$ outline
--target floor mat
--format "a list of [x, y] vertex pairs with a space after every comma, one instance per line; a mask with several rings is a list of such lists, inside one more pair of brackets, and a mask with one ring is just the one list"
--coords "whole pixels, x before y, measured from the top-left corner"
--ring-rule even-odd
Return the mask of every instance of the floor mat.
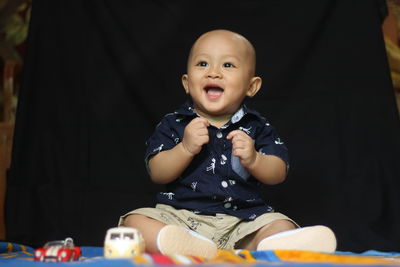
[[391, 252], [369, 251], [362, 253], [341, 252], [329, 253], [322, 253], [307, 251], [285, 250], [256, 251], [240, 250], [220, 250], [214, 259], [208, 260], [200, 257], [179, 255], [169, 256], [158, 254], [143, 254], [132, 259], [124, 260], [110, 260], [103, 257], [103, 247], [81, 247], [82, 251], [82, 257], [79, 262], [57, 263], [45, 263], [33, 261], [33, 257], [34, 249], [28, 246], [7, 242], [0, 242], [0, 265], [28, 267], [33, 266], [48, 266], [61, 267], [67, 264], [73, 264], [73, 266], [103, 266], [118, 267], [162, 265], [207, 265], [224, 266], [228, 265], [283, 266], [314, 266], [319, 265], [328, 266], [400, 266], [400, 252]]

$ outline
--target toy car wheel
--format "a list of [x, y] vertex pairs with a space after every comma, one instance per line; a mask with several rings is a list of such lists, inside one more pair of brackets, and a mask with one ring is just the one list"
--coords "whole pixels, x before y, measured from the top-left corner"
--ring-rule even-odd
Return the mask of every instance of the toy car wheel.
[[59, 262], [65, 262], [70, 260], [71, 258], [71, 252], [69, 250], [65, 249], [60, 249], [58, 253], [57, 258]]
[[36, 261], [42, 261], [42, 262], [44, 261], [45, 251], [46, 250], [44, 250], [40, 248], [35, 250], [34, 259]]

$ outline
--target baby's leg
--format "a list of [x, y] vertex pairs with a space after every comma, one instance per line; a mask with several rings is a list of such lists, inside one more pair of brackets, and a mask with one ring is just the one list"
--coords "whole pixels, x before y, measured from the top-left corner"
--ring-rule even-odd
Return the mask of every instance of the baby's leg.
[[123, 225], [129, 227], [137, 228], [142, 235], [145, 241], [145, 249], [147, 253], [160, 253], [157, 247], [157, 236], [160, 231], [166, 224], [156, 220], [140, 214], [132, 214], [127, 216], [124, 220]]
[[336, 238], [333, 232], [330, 228], [320, 225], [312, 226], [286, 231], [267, 237], [260, 241], [257, 247], [257, 250], [290, 249], [288, 250], [306, 250], [311, 251], [326, 252], [331, 253], [336, 250]]
[[293, 222], [283, 219], [275, 220], [265, 225], [255, 232], [245, 237], [237, 243], [239, 248], [242, 248], [252, 250], [271, 250], [278, 249], [303, 250], [325, 252], [334, 252], [336, 248], [336, 239], [334, 233], [328, 227], [319, 225], [310, 227], [298, 228]]
[[295, 224], [288, 220], [283, 219], [277, 220], [276, 220], [264, 226], [257, 231], [243, 238], [244, 239], [238, 242], [240, 244], [238, 248], [252, 250], [256, 250], [257, 247], [260, 242], [264, 239], [275, 234], [286, 231], [292, 230], [298, 228]]
[[217, 252], [217, 247], [215, 243], [199, 234], [184, 227], [176, 225], [167, 225], [159, 221], [140, 214], [131, 214], [123, 219], [123, 226], [132, 227], [138, 229], [141, 233], [145, 242], [145, 251], [148, 253], [160, 253], [169, 255], [171, 254], [194, 255], [201, 256], [207, 258], [213, 258]]

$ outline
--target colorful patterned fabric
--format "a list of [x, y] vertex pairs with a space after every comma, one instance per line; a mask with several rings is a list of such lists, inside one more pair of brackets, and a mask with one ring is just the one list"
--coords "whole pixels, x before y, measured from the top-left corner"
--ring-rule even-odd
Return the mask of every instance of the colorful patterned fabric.
[[110, 260], [103, 257], [103, 247], [81, 247], [83, 256], [80, 262], [66, 263], [42, 263], [33, 261], [33, 257], [34, 249], [28, 246], [6, 242], [0, 242], [0, 265], [27, 267], [38, 267], [44, 264], [51, 264], [52, 267], [65, 267], [65, 264], [73, 264], [74, 267], [78, 267], [82, 266], [86, 267], [91, 265], [96, 266], [122, 267], [141, 266], [172, 265], [212, 265], [224, 267], [228, 265], [238, 265], [277, 266], [314, 266], [324, 264], [324, 266], [352, 266], [356, 267], [365, 266], [400, 266], [400, 252], [393, 252], [393, 253], [374, 251], [369, 251], [360, 254], [347, 252], [325, 253], [312, 252], [308, 251], [285, 250], [263, 251], [233, 250], [220, 250], [214, 259], [208, 260], [200, 257], [179, 255], [169, 256], [158, 254], [143, 254], [131, 260]]

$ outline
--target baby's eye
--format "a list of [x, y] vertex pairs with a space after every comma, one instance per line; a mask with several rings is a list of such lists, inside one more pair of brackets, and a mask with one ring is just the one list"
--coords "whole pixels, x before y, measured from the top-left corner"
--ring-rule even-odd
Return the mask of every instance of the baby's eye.
[[197, 63], [196, 66], [205, 67], [209, 66], [208, 65], [208, 63], [204, 61], [201, 61]]
[[232, 63], [226, 62], [228, 63], [224, 63], [223, 66], [227, 68], [231, 68], [235, 67]]

